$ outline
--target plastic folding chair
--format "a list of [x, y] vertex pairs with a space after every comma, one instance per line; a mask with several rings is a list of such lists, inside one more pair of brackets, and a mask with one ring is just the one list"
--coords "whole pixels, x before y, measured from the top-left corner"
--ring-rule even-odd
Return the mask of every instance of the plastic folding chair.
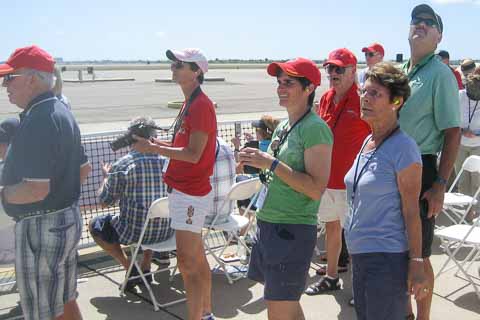
[[450, 188], [447, 193], [445, 193], [444, 203], [442, 212], [455, 224], [460, 224], [465, 223], [465, 219], [472, 206], [477, 203], [477, 198], [480, 192], [480, 185], [473, 195], [467, 195], [457, 192], [452, 192], [455, 187], [458, 183], [462, 175], [468, 172], [473, 173], [475, 172], [480, 174], [480, 156], [469, 156], [464, 162], [460, 171], [457, 175]]
[[[460, 272], [465, 276], [468, 282], [473, 286], [478, 298], [480, 299], [480, 292], [474, 280], [468, 271], [471, 266], [480, 256], [480, 219], [476, 219], [473, 225], [458, 224], [435, 230], [435, 235], [441, 239], [443, 246], [448, 257], [435, 277], [436, 279], [442, 274], [453, 268], [452, 267], [446, 269], [450, 261], [454, 261], [454, 267], [458, 268], [456, 275]], [[464, 260], [459, 260], [456, 258], [457, 254], [462, 248], [470, 248], [470, 251]], [[465, 267], [466, 262], [470, 263]]]
[[[121, 295], [124, 295], [125, 288], [127, 284], [128, 280], [132, 280], [141, 278], [148, 291], [154, 306], [154, 310], [157, 311], [161, 308], [163, 308], [185, 301], [186, 298], [177, 299], [177, 300], [163, 304], [161, 304], [157, 301], [150, 285], [144, 276], [162, 272], [168, 272], [173, 269], [173, 272], [170, 276], [170, 281], [172, 280], [178, 265], [176, 263], [172, 266], [161, 268], [149, 273], [143, 273], [137, 260], [137, 257], [140, 250], [151, 250], [157, 252], [167, 252], [176, 250], [176, 242], [175, 235], [164, 241], [152, 244], [141, 244], [150, 220], [157, 218], [169, 218], [168, 202], [168, 198], [165, 197], [154, 201], [150, 206], [138, 243], [134, 244], [130, 246], [132, 253], [131, 262], [126, 274], [124, 281], [120, 287]], [[131, 278], [130, 275], [134, 265], [140, 274]]]
[[[243, 277], [232, 278], [227, 271], [226, 263], [220, 259], [221, 256], [234, 239], [237, 241], [238, 245], [243, 246], [248, 253], [250, 253], [250, 249], [246, 244], [243, 237], [238, 236], [237, 232], [246, 227], [247, 232], [251, 228], [252, 224], [251, 220], [247, 217], [251, 209], [252, 203], [251, 201], [243, 215], [233, 213], [228, 216], [228, 221], [220, 224], [216, 224], [218, 214], [207, 227], [207, 230], [203, 237], [205, 247], [208, 253], [211, 254], [222, 270], [230, 284]], [[222, 209], [231, 201], [235, 201], [248, 199], [259, 192], [262, 186], [259, 178], [254, 178], [236, 183], [232, 186], [224, 201], [221, 206]], [[209, 234], [216, 231], [220, 231], [228, 233], [228, 237], [223, 246], [217, 249], [208, 244]], [[222, 210], [217, 211], [222, 213]], [[220, 252], [218, 255], [216, 251]]]

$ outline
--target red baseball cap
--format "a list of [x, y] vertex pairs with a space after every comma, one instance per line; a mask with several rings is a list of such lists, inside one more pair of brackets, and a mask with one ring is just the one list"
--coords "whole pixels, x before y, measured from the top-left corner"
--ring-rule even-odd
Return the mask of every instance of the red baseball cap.
[[342, 67], [351, 66], [352, 66], [356, 67], [357, 63], [357, 60], [354, 54], [349, 50], [345, 48], [341, 48], [335, 50], [330, 53], [327, 60], [323, 65], [324, 66], [331, 64]]
[[374, 43], [370, 45], [370, 46], [362, 48], [362, 52], [376, 52], [381, 53], [382, 56], [384, 56], [384, 49], [382, 45], [378, 43]]
[[290, 76], [295, 77], [303, 77], [307, 79], [316, 86], [319, 86], [321, 82], [321, 75], [319, 70], [316, 64], [311, 60], [299, 57], [295, 59], [284, 62], [274, 62], [268, 65], [267, 69], [267, 73], [272, 76], [276, 77], [279, 69], [280, 69], [284, 72]]
[[37, 46], [33, 45], [27, 47], [16, 49], [12, 55], [8, 59], [4, 64], [0, 64], [0, 77], [11, 73], [18, 69], [23, 68], [33, 69], [35, 70], [53, 73], [54, 67], [55, 62], [52, 56], [42, 49]]

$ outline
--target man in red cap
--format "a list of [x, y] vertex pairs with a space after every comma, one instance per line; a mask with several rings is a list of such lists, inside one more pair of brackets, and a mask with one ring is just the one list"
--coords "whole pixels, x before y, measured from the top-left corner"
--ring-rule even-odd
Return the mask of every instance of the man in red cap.
[[367, 66], [367, 68], [365, 68], [361, 71], [359, 72], [358, 79], [361, 86], [364, 86], [366, 72], [376, 64], [383, 61], [384, 55], [385, 54], [384, 49], [382, 45], [378, 43], [374, 43], [370, 45], [370, 46], [362, 48], [362, 52], [366, 53], [365, 54], [365, 59]]
[[[344, 183], [345, 175], [352, 165], [355, 157], [359, 151], [362, 143], [370, 131], [369, 126], [360, 117], [360, 101], [355, 83], [357, 59], [351, 51], [345, 48], [341, 48], [330, 53], [328, 59], [324, 64], [330, 80], [330, 89], [321, 98], [318, 110], [319, 116], [326, 121], [333, 133], [334, 139], [332, 154], [332, 161], [329, 181], [321, 202], [318, 214], [319, 221], [326, 223], [326, 238], [327, 266], [317, 270], [317, 274], [322, 275], [321, 279], [307, 288], [306, 293], [310, 295], [314, 295], [340, 289], [341, 285], [338, 274], [339, 270], [338, 266], [340, 253], [342, 248], [342, 227], [348, 208], [346, 198], [346, 187]], [[342, 261], [342, 271], [346, 271], [347, 261]]]
[[81, 235], [82, 221], [77, 203], [80, 195], [80, 184], [91, 168], [83, 152], [79, 128], [71, 112], [56, 98], [51, 90], [54, 84], [54, 60], [48, 53], [36, 46], [17, 49], [4, 64], [0, 65], [0, 76], [7, 91], [10, 102], [22, 109], [20, 116], [21, 122], [7, 153], [1, 183], [4, 187], [1, 196], [6, 213], [16, 221], [15, 258], [16, 276], [22, 308], [25, 319], [81, 319], [81, 314], [76, 301], [77, 293], [76, 288], [77, 246]]

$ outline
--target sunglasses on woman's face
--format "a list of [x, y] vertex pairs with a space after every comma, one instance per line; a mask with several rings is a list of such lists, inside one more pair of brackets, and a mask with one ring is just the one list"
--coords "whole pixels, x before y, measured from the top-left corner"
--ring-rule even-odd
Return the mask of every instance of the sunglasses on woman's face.
[[377, 53], [375, 52], [366, 52], [365, 55], [366, 58], [370, 58], [374, 57]]
[[172, 69], [182, 69], [185, 65], [187, 63], [180, 61], [176, 61], [172, 63], [171, 66]]
[[334, 70], [336, 74], [344, 74], [347, 68], [348, 67], [341, 67], [336, 65], [330, 64], [326, 66], [325, 69], [326, 70], [328, 74], [331, 74]]
[[374, 89], [370, 89], [360, 88], [357, 91], [358, 95], [361, 97], [367, 96], [367, 95], [371, 97], [372, 98], [376, 98], [374, 99], [380, 98], [383, 96], [380, 92]]

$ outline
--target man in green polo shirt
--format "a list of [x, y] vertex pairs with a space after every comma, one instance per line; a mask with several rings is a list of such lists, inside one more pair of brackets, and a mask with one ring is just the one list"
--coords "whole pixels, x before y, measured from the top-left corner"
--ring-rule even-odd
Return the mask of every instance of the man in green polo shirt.
[[[417, 302], [417, 319], [429, 319], [434, 281], [433, 269], [429, 260], [434, 232], [435, 218], [441, 211], [443, 204], [447, 181], [452, 171], [460, 141], [460, 116], [458, 96], [458, 85], [450, 69], [433, 54], [442, 38], [443, 23], [440, 17], [430, 6], [423, 4], [415, 7], [412, 12], [409, 39], [412, 58], [402, 67], [408, 76], [412, 94], [400, 111], [400, 126], [408, 134], [415, 139], [422, 153], [423, 170], [422, 177], [422, 192], [420, 198], [420, 212], [422, 223], [422, 255], [423, 261], [417, 257], [410, 257], [410, 268], [416, 268], [414, 264], [423, 263], [426, 274], [429, 282], [427, 298]], [[411, 303], [407, 309], [408, 319], [413, 316]], [[437, 155], [441, 151], [439, 167], [437, 171]]]

